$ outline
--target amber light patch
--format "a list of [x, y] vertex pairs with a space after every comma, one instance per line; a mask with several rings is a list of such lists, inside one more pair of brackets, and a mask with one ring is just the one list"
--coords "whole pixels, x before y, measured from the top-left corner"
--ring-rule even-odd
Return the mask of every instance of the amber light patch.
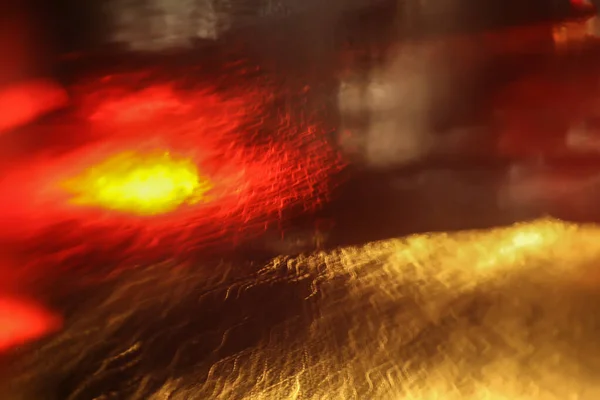
[[89, 206], [141, 215], [156, 215], [170, 212], [185, 204], [194, 204], [208, 201], [207, 194], [213, 186], [209, 180], [200, 174], [193, 160], [174, 156], [168, 152], [160, 152], [148, 154], [142, 154], [135, 152], [124, 152], [111, 157], [100, 163], [89, 168], [79, 175], [64, 182], [64, 187], [72, 196], [71, 200], [73, 204]]

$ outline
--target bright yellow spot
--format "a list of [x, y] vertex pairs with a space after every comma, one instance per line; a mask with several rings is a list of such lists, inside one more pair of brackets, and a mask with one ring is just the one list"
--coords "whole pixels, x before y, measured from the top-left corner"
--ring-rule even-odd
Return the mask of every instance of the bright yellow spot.
[[205, 195], [212, 188], [212, 184], [205, 178], [199, 175], [196, 165], [189, 159], [175, 158], [167, 152], [144, 154], [133, 152], [126, 152], [114, 156], [88, 169], [78, 176], [68, 180], [64, 184], [65, 189], [74, 196], [71, 202], [81, 205], [96, 206], [108, 209], [143, 215], [153, 215], [165, 213], [173, 210], [183, 204], [193, 204], [206, 199]]

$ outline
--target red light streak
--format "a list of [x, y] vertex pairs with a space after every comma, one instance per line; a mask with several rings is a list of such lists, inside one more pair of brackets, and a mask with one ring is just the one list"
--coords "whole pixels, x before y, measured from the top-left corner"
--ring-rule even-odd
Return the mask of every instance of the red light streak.
[[[288, 113], [273, 115], [268, 106], [277, 98], [268, 88], [230, 90], [225, 93], [209, 89], [180, 90], [173, 84], [148, 85], [143, 90], [131, 90], [122, 81], [132, 80], [132, 76], [116, 76], [90, 82], [77, 88], [84, 94], [75, 95], [90, 136], [89, 144], [59, 156], [46, 154], [12, 168], [1, 183], [0, 216], [6, 226], [16, 227], [4, 233], [19, 239], [38, 237], [44, 232], [52, 232], [53, 227], [64, 222], [72, 222], [80, 241], [105, 245], [135, 238], [128, 250], [148, 249], [170, 244], [168, 251], [210, 243], [211, 239], [220, 239], [231, 234], [248, 234], [280, 219], [289, 208], [300, 207], [312, 210], [328, 194], [331, 174], [339, 170], [343, 164], [338, 154], [327, 142], [325, 125], [306, 113], [297, 119]], [[155, 216], [140, 216], [71, 204], [60, 183], [113, 155], [125, 151], [157, 151], [167, 151], [192, 160], [214, 185], [210, 193], [211, 201], [180, 208], [168, 214]], [[63, 232], [59, 234], [69, 236], [74, 232]]]
[[0, 134], [21, 125], [29, 122], [44, 113], [62, 106], [67, 103], [67, 96], [63, 89], [57, 85], [49, 81], [41, 80], [36, 80], [18, 84], [15, 84], [0, 90]]

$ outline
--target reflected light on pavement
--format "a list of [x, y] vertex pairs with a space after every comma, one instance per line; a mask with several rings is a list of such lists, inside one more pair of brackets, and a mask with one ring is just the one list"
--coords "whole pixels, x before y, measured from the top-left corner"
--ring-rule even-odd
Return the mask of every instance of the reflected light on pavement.
[[[599, 292], [592, 282], [600, 255], [600, 228], [592, 225], [581, 226], [548, 219], [490, 230], [424, 234], [293, 257], [278, 257], [248, 277], [223, 286], [223, 277], [233, 274], [235, 267], [189, 269], [149, 268], [121, 283], [91, 312], [82, 310], [60, 334], [27, 358], [20, 368], [34, 380], [81, 371], [85, 354], [104, 354], [91, 372], [96, 383], [117, 373], [130, 377], [118, 393], [141, 393], [147, 399], [307, 399], [526, 400], [596, 399], [600, 389], [597, 377], [600, 349], [597, 337]], [[205, 333], [201, 328], [206, 322], [201, 315], [216, 304], [210, 297], [239, 311]], [[161, 386], [150, 389], [143, 384], [155, 375], [145, 367], [155, 362], [150, 353], [166, 347], [172, 350], [159, 351], [169, 369], [160, 368]], [[158, 313], [164, 326], [146, 335], [143, 326], [126, 321]], [[84, 382], [76, 389], [80, 394], [99, 395], [98, 387]], [[257, 339], [241, 349], [229, 340], [238, 335]], [[284, 319], [274, 324], [266, 316], [277, 311], [284, 306]], [[128, 340], [117, 340], [125, 326], [135, 327]], [[269, 301], [261, 304], [260, 299], [266, 289]], [[237, 349], [232, 353], [220, 353], [228, 346]], [[173, 343], [174, 324], [179, 341]], [[185, 303], [185, 313], [176, 310]], [[283, 291], [273, 291], [278, 283]], [[120, 357], [128, 361], [121, 367]]]

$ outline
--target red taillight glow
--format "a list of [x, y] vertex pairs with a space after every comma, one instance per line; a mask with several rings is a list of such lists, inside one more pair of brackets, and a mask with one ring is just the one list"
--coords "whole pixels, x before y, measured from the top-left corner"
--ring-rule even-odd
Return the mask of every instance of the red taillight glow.
[[[267, 110], [275, 95], [266, 87], [231, 90], [226, 93], [208, 89], [180, 91], [168, 84], [148, 85], [143, 90], [125, 90], [105, 78], [88, 84], [79, 99], [83, 116], [95, 142], [58, 157], [40, 157], [7, 173], [0, 189], [12, 195], [1, 198], [0, 218], [21, 229], [20, 234], [34, 235], [64, 221], [75, 221], [83, 233], [86, 228], [108, 230], [105, 240], [117, 240], [121, 233], [136, 231], [137, 248], [169, 236], [177, 246], [208, 241], [227, 232], [245, 232], [278, 220], [289, 207], [314, 208], [329, 192], [330, 175], [344, 164], [328, 142], [325, 125], [305, 111], [295, 116], [282, 112], [274, 113]], [[150, 156], [162, 155], [160, 162]], [[123, 161], [115, 168], [115, 159]]]

